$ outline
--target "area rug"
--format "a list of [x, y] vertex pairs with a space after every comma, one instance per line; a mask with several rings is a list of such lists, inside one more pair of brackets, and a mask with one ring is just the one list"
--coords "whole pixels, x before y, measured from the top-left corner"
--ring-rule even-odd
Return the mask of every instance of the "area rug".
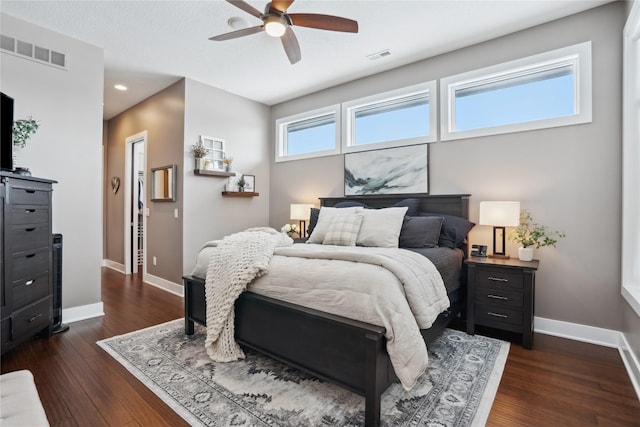
[[[204, 348], [206, 329], [196, 324], [195, 335], [185, 336], [183, 319], [177, 320], [101, 341], [97, 343], [189, 423], [196, 426], [364, 426], [364, 398], [340, 387], [320, 380], [249, 350], [245, 360], [229, 363], [216, 363], [210, 360]], [[381, 425], [386, 426], [459, 426], [484, 425], [497, 390], [509, 349], [509, 343], [477, 335], [471, 336], [463, 332], [448, 329], [429, 346], [429, 368], [412, 391], [407, 391], [398, 383], [392, 384], [382, 396]]]

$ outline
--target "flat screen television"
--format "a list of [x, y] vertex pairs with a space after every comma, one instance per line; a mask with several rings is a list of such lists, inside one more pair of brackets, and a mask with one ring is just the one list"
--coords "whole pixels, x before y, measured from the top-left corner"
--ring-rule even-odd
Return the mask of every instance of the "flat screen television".
[[0, 161], [0, 169], [4, 170], [13, 171], [13, 148], [12, 133], [13, 123], [14, 99], [0, 92], [1, 97], [0, 110]]

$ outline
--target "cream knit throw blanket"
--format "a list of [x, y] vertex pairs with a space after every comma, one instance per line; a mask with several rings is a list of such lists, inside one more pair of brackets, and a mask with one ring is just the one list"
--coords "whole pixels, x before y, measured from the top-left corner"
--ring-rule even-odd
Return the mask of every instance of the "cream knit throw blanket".
[[207, 318], [207, 336], [205, 342], [205, 347], [210, 358], [217, 362], [228, 362], [242, 359], [246, 356], [234, 338], [234, 304], [236, 300], [252, 280], [265, 274], [268, 270], [274, 250], [277, 246], [287, 246], [293, 243], [292, 239], [286, 235], [268, 227], [258, 227], [230, 235], [218, 242], [217, 247], [210, 259], [208, 266], [205, 285]]

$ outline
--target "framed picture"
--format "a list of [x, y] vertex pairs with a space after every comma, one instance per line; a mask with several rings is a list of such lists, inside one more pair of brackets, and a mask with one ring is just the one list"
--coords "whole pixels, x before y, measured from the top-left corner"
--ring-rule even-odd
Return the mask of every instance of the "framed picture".
[[207, 152], [205, 160], [206, 169], [215, 170], [225, 170], [225, 166], [223, 160], [225, 157], [225, 140], [218, 138], [201, 135], [200, 139]]
[[354, 195], [399, 194], [421, 193], [428, 194], [429, 190], [428, 167], [428, 144], [417, 145], [345, 154], [344, 189], [345, 196]]
[[244, 176], [245, 184], [244, 191], [249, 192], [255, 192], [255, 176], [253, 175], [242, 175]]
[[230, 192], [238, 192], [239, 188], [237, 182], [239, 180], [239, 176], [232, 176], [227, 179], [227, 182], [225, 186], [225, 191]]

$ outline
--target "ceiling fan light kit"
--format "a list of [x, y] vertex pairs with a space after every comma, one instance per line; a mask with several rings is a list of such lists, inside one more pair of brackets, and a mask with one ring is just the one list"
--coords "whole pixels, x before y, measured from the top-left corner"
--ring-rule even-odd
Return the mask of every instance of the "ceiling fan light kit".
[[350, 19], [329, 15], [305, 13], [288, 14], [287, 10], [295, 0], [274, 0], [267, 4], [263, 14], [243, 0], [225, 0], [236, 7], [263, 21], [263, 25], [241, 29], [209, 38], [213, 41], [224, 41], [257, 33], [264, 30], [270, 37], [280, 37], [284, 49], [291, 64], [297, 63], [301, 58], [301, 54], [299, 44], [291, 26], [299, 26], [324, 30], [358, 33], [358, 23]]

